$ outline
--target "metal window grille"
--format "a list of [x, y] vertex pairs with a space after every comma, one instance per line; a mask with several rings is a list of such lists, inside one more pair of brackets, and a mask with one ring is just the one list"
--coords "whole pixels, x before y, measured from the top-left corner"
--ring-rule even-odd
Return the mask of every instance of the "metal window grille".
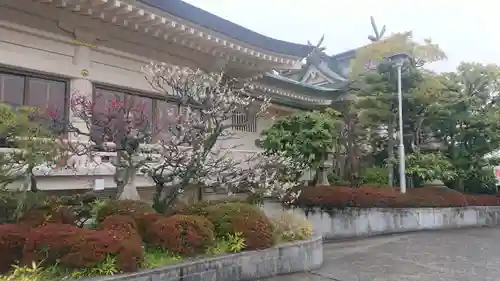
[[240, 131], [249, 132], [256, 132], [257, 130], [257, 119], [255, 115], [245, 114], [247, 113], [238, 112], [232, 116], [232, 124], [233, 129]]

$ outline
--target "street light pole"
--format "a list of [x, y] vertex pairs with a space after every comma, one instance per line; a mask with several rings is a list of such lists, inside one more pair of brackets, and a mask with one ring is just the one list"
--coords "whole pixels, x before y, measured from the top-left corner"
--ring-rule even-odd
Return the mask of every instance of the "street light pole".
[[398, 96], [398, 102], [399, 124], [399, 161], [400, 161], [399, 165], [400, 175], [400, 189], [401, 193], [406, 193], [405, 160], [405, 152], [403, 136], [403, 110], [402, 99], [403, 101], [402, 92], [402, 67], [403, 63], [401, 62], [397, 64]]
[[387, 59], [397, 67], [398, 98], [398, 104], [399, 126], [399, 162], [400, 184], [400, 189], [401, 193], [406, 193], [406, 183], [405, 154], [404, 142], [403, 131], [403, 106], [402, 99], [403, 101], [402, 92], [402, 67], [406, 61], [412, 61], [411, 57], [405, 53], [399, 53], [388, 57]]

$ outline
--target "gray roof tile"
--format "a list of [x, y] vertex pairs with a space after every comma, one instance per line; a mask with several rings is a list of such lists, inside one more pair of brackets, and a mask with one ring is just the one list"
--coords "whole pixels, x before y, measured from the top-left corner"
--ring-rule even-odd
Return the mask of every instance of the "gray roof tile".
[[139, 0], [137, 1], [158, 9], [175, 16], [220, 33], [235, 39], [271, 52], [298, 57], [306, 57], [312, 50], [311, 46], [274, 39], [258, 33], [217, 16], [183, 1], [177, 0]]

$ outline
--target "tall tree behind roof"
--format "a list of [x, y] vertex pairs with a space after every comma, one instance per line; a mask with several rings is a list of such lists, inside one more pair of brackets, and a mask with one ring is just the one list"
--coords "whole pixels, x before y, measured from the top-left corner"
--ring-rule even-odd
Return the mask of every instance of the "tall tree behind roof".
[[351, 59], [350, 67], [351, 79], [355, 79], [364, 73], [368, 70], [372, 69], [388, 56], [398, 53], [407, 53], [414, 59], [417, 64], [429, 63], [446, 59], [445, 54], [438, 44], [433, 43], [430, 38], [424, 39], [423, 43], [419, 43], [413, 39], [413, 35], [411, 31], [395, 33], [385, 38], [386, 28], [385, 24], [380, 31], [373, 17], [371, 17], [371, 23], [374, 34], [367, 36], [371, 43], [358, 49], [355, 58]]

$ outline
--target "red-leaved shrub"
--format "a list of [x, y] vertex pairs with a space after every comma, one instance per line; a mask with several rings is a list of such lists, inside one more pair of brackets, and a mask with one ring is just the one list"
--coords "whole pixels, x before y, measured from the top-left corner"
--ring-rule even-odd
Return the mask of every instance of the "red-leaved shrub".
[[21, 260], [24, 246], [29, 229], [21, 225], [15, 224], [2, 224], [0, 227], [0, 273], [8, 272], [11, 266]]
[[222, 236], [229, 234], [242, 233], [246, 243], [245, 250], [251, 250], [264, 249], [273, 246], [275, 239], [274, 227], [272, 223], [259, 207], [245, 203], [226, 203], [224, 204], [207, 206], [204, 211], [207, 217], [213, 224], [217, 235]]
[[30, 210], [26, 212], [20, 220], [20, 223], [32, 227], [36, 227], [45, 224], [51, 224], [49, 223], [58, 224], [68, 224], [73, 225], [77, 222], [77, 218], [74, 212], [71, 208], [64, 206], [44, 206], [46, 207], [35, 208]]
[[383, 188], [367, 187], [353, 188], [333, 186], [313, 186], [303, 188], [296, 204], [303, 207], [319, 207], [325, 209], [331, 209], [348, 207], [369, 208], [407, 208], [430, 207], [454, 207], [477, 206], [500, 206], [500, 197], [489, 195], [467, 195], [451, 189], [445, 188], [426, 187], [422, 188], [409, 189], [407, 193], [403, 194], [397, 189], [393, 188]]
[[500, 197], [489, 195], [467, 195], [466, 197], [467, 203], [468, 201], [469, 206], [500, 206]]
[[94, 230], [79, 228], [65, 224], [46, 224], [30, 230], [26, 242], [23, 253], [22, 264], [31, 264], [31, 262], [43, 262], [49, 264], [53, 264], [57, 263], [68, 268], [87, 268], [92, 267], [105, 259], [109, 255], [116, 256], [118, 261], [118, 267], [123, 271], [137, 271], [139, 262], [135, 260], [136, 256], [126, 257], [130, 253], [128, 244], [129, 240], [122, 240], [123, 236], [112, 230]]
[[128, 216], [118, 215], [113, 215], [105, 218], [99, 225], [100, 229], [116, 230], [120, 231], [123, 230], [133, 230], [133, 234], [136, 235], [137, 226], [135, 221], [132, 217]]
[[107, 216], [116, 215], [122, 215], [133, 216], [139, 214], [150, 212], [154, 212], [152, 206], [148, 203], [143, 201], [135, 200], [108, 200], [98, 211], [96, 221], [100, 222], [104, 220]]
[[[411, 189], [408, 192], [409, 195], [416, 197], [425, 198], [427, 202], [433, 202], [433, 205], [428, 207], [461, 207], [468, 206], [468, 203], [465, 195], [457, 191], [443, 187], [425, 187], [421, 188]], [[415, 206], [418, 207], [426, 207], [428, 206]]]
[[214, 244], [214, 240], [213, 225], [206, 218], [198, 216], [179, 215], [175, 215], [157, 220], [150, 231], [148, 231], [148, 237], [146, 240], [150, 242], [154, 246], [166, 249], [172, 252], [184, 255], [191, 255], [202, 252], [208, 247]]
[[114, 215], [106, 218], [100, 225], [100, 230], [109, 232], [109, 235], [118, 240], [123, 242], [124, 246], [121, 250], [120, 255], [117, 257], [117, 261], [121, 268], [128, 271], [133, 271], [139, 267], [144, 255], [144, 251], [142, 247], [142, 240], [138, 232], [136, 223], [132, 217], [119, 215]]
[[149, 231], [152, 229], [154, 224], [159, 220], [166, 217], [164, 215], [154, 212], [146, 212], [148, 213], [135, 214], [134, 213], [133, 218], [136, 224], [138, 233], [139, 233], [142, 238], [145, 242], [150, 242], [147, 240], [150, 235], [148, 235]]

